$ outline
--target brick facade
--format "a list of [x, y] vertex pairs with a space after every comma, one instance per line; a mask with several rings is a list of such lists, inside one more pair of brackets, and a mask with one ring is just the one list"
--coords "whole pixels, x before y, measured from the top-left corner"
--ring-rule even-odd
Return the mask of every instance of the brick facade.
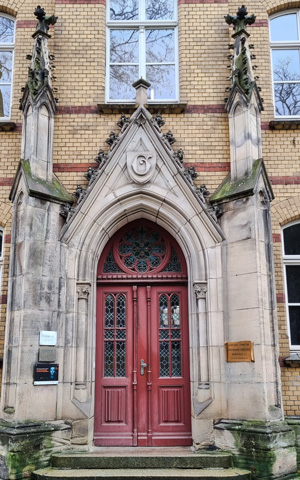
[[[57, 0], [43, 2], [46, 13], [58, 15], [58, 23], [51, 30], [50, 51], [56, 55], [54, 75], [57, 79], [53, 86], [58, 89], [59, 106], [55, 121], [53, 167], [55, 173], [68, 191], [73, 193], [77, 184], [86, 184], [83, 174], [92, 163], [100, 147], [107, 151], [105, 140], [111, 130], [118, 132], [116, 124], [120, 114], [99, 114], [97, 104], [105, 103], [105, 0]], [[231, 42], [232, 28], [226, 25], [223, 18], [229, 11], [232, 15], [240, 4], [225, 0], [178, 0], [180, 101], [188, 104], [183, 114], [164, 114], [165, 132], [170, 129], [177, 141], [176, 147], [184, 149], [186, 166], [194, 166], [198, 173], [197, 184], [205, 184], [211, 193], [219, 186], [229, 170], [229, 149], [228, 118], [224, 108], [225, 89], [230, 84], [226, 78], [230, 74], [227, 45]], [[300, 7], [300, 3], [295, 1], [285, 2], [264, 0], [258, 3], [250, 1], [247, 5], [248, 11], [257, 15], [256, 23], [248, 29], [255, 48], [257, 71], [264, 101], [264, 110], [262, 114], [262, 136], [263, 156], [276, 198], [272, 203], [272, 215], [280, 346], [280, 357], [289, 356], [285, 309], [281, 244], [281, 226], [300, 218], [300, 167], [298, 130], [273, 130], [268, 123], [274, 119], [271, 76], [269, 41], [268, 16], [281, 10]], [[21, 113], [18, 109], [21, 89], [26, 81], [28, 62], [26, 56], [32, 49], [32, 36], [36, 22], [32, 19], [36, 3], [28, 0], [24, 2], [11, 0], [0, 2], [0, 11], [13, 15], [17, 19], [12, 111], [11, 119], [16, 125], [13, 131], [0, 131], [0, 225], [5, 228], [4, 270], [0, 306], [0, 358], [4, 341], [11, 219], [11, 206], [8, 197], [20, 157], [21, 143]], [[300, 369], [282, 366], [282, 389], [285, 413], [289, 415], [300, 415]]]

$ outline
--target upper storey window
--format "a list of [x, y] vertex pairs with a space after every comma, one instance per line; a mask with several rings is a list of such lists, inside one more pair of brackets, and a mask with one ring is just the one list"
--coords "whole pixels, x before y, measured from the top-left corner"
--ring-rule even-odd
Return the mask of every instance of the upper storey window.
[[290, 11], [283, 14], [273, 16], [270, 21], [270, 35], [272, 54], [273, 87], [274, 91], [275, 115], [282, 117], [300, 117], [300, 20], [300, 11]]
[[290, 348], [293, 350], [300, 350], [300, 223], [296, 223], [287, 226], [283, 230], [283, 256], [284, 264], [286, 301], [288, 324], [288, 329], [290, 341]]
[[10, 117], [11, 102], [12, 84], [13, 53], [14, 49], [15, 33], [15, 21], [7, 15], [0, 14], [0, 119], [5, 119]]
[[109, 0], [107, 11], [107, 101], [129, 102], [135, 100], [136, 91], [131, 85], [141, 77], [151, 83], [148, 94], [149, 102], [173, 102], [178, 100], [177, 24], [177, 17], [176, 2], [172, 0], [126, 0]]

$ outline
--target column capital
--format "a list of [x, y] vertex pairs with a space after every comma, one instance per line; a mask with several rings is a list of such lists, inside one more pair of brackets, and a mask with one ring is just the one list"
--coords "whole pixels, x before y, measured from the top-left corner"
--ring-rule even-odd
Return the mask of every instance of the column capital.
[[83, 282], [81, 283], [77, 283], [76, 290], [78, 297], [78, 299], [87, 299], [90, 293], [91, 289], [91, 284], [87, 282]]
[[206, 298], [207, 290], [207, 282], [205, 281], [197, 281], [193, 283], [194, 287], [194, 290], [197, 300], [200, 299], [204, 299]]

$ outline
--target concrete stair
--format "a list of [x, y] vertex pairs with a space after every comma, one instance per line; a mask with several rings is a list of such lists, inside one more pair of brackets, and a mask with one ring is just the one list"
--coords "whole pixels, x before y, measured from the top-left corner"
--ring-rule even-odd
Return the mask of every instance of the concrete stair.
[[251, 472], [232, 467], [232, 458], [230, 453], [217, 451], [193, 453], [190, 448], [177, 448], [137, 449], [113, 447], [109, 449], [95, 448], [93, 452], [85, 452], [57, 454], [52, 456], [52, 464], [50, 468], [35, 471], [32, 475], [32, 480], [56, 480], [68, 478], [87, 480], [108, 478], [112, 480], [126, 480], [130, 478], [136, 480], [155, 479], [182, 480], [183, 478], [208, 480], [220, 478], [250, 480]]

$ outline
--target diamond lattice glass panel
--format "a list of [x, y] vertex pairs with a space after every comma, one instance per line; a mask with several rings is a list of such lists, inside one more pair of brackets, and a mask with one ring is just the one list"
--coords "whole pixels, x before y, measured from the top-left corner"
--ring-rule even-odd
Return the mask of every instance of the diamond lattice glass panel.
[[105, 339], [114, 339], [114, 330], [105, 330]]
[[121, 270], [116, 263], [113, 254], [112, 250], [111, 248], [107, 256], [104, 264], [103, 273], [114, 273], [121, 272]]
[[114, 342], [105, 342], [104, 359], [104, 376], [107, 377], [114, 377]]
[[172, 327], [179, 327], [180, 325], [180, 303], [179, 298], [177, 294], [173, 294], [171, 298], [171, 323]]
[[286, 228], [283, 230], [284, 242], [284, 251], [285, 255], [300, 255], [300, 223], [296, 224]]
[[161, 329], [159, 333], [159, 338], [162, 339], [169, 339], [169, 331], [168, 329], [164, 330], [166, 329]]
[[114, 305], [115, 307], [114, 297], [110, 294], [108, 295], [107, 296], [105, 302], [105, 327], [107, 328], [114, 327]]
[[126, 344], [126, 296], [123, 294], [115, 295], [117, 294], [108, 294], [105, 300], [105, 318], [104, 341], [104, 376], [115, 377], [121, 377], [125, 376]]
[[177, 377], [181, 376], [181, 342], [173, 341], [172, 344], [172, 377]]
[[123, 295], [119, 295], [117, 299], [117, 316], [116, 314], [117, 322], [117, 328], [121, 328], [127, 326], [125, 325], [126, 317], [126, 303], [125, 296]]
[[124, 377], [125, 375], [125, 355], [126, 351], [125, 342], [121, 341], [120, 341], [116, 343], [116, 377]]
[[172, 20], [174, 17], [174, 0], [159, 0], [161, 1], [153, 0], [146, 0], [146, 20]]
[[160, 342], [160, 376], [163, 377], [168, 377], [170, 376], [169, 355], [169, 342]]
[[126, 2], [123, 0], [110, 0], [110, 19], [118, 21], [125, 20], [134, 20], [138, 18], [138, 0], [126, 0]]
[[171, 334], [171, 338], [174, 339], [180, 339], [181, 335], [181, 333], [180, 329], [172, 329]]
[[152, 272], [160, 266], [165, 258], [167, 249], [164, 240], [159, 233], [147, 227], [140, 227], [129, 232], [126, 232], [120, 240], [118, 247], [118, 254], [121, 261], [125, 267], [140, 274]]
[[163, 327], [167, 327], [169, 323], [168, 314], [168, 299], [166, 295], [161, 295], [159, 302], [159, 308], [160, 322], [160, 326]]
[[6, 17], [0, 16], [0, 43], [10, 44], [14, 42], [15, 22], [12, 20]]
[[117, 330], [116, 334], [116, 338], [119, 339], [125, 339], [126, 337], [126, 331], [125, 329], [123, 330]]

